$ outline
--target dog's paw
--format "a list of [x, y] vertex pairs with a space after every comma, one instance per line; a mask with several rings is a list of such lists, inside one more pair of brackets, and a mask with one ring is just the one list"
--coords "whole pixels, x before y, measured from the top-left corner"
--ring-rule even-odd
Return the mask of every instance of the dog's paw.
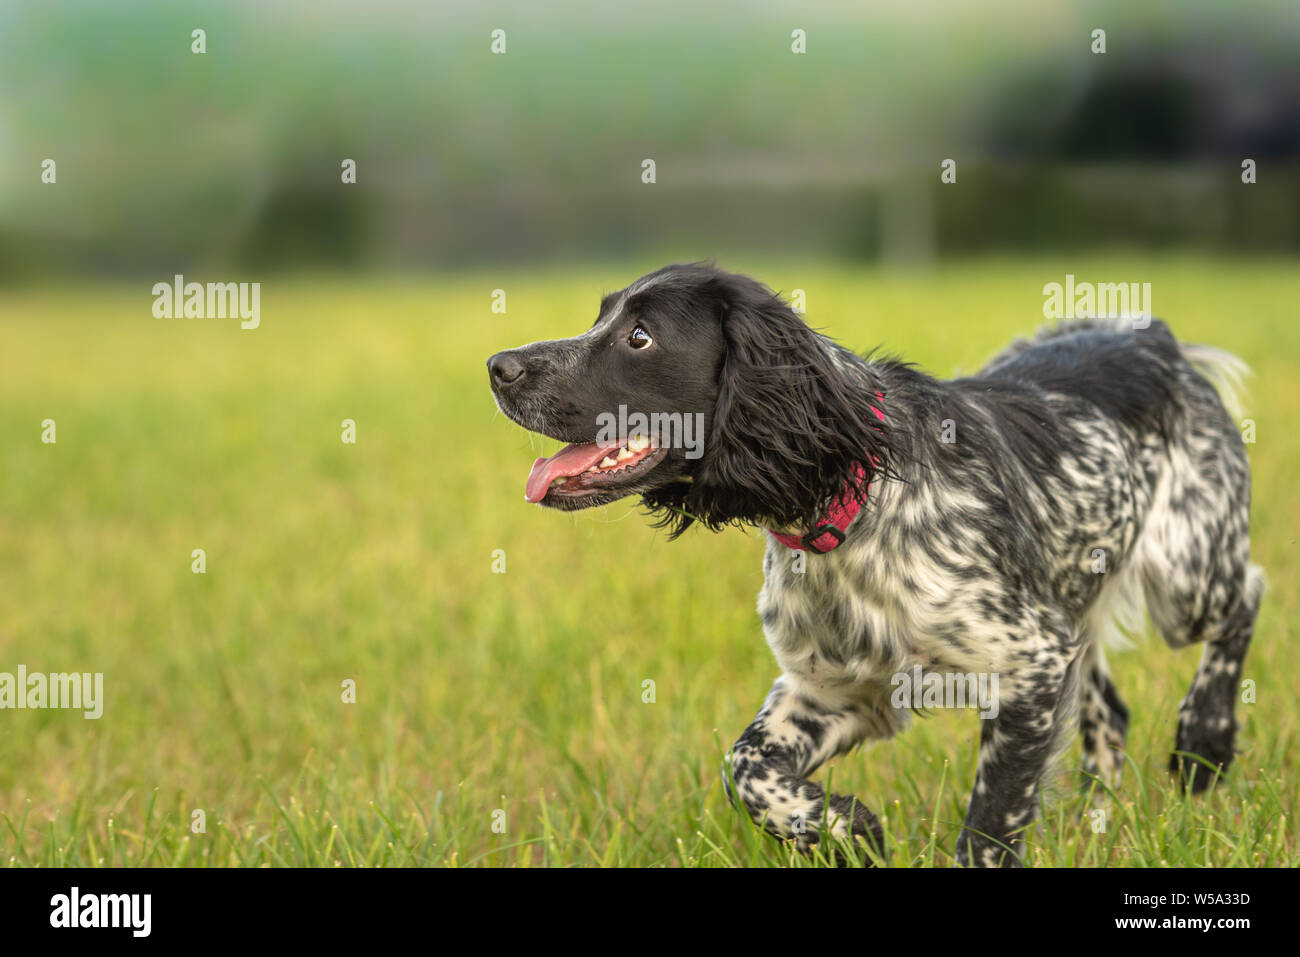
[[1200, 716], [1194, 721], [1180, 720], [1175, 749], [1169, 759], [1169, 770], [1176, 778], [1183, 791], [1199, 794], [1218, 782], [1228, 770], [1235, 756], [1235, 723], [1232, 714], [1215, 716]]
[[[867, 849], [879, 856], [883, 856], [885, 846], [883, 828], [878, 818], [856, 798], [838, 795], [831, 795], [831, 824], [829, 831], [832, 840], [827, 846], [828, 855], [838, 867], [862, 866], [871, 867], [875, 866], [873, 858], [861, 849]], [[808, 835], [802, 849], [811, 852], [813, 846], [819, 843], [822, 835], [815, 832]], [[856, 854], [851, 854], [844, 845], [849, 840], [861, 850]]]

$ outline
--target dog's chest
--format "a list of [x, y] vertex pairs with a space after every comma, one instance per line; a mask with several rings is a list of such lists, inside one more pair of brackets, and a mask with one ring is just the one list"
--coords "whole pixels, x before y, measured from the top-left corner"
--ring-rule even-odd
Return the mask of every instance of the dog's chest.
[[825, 555], [794, 551], [770, 538], [764, 564], [765, 582], [758, 603], [765, 635], [782, 669], [820, 687], [878, 685], [914, 665], [937, 671], [974, 671], [997, 667], [1008, 650], [1004, 629], [991, 627], [984, 613], [972, 613], [976, 588], [1000, 601], [1009, 600], [993, 582], [946, 576], [913, 554], [884, 554], [870, 543], [852, 541]]
[[881, 596], [879, 575], [864, 556], [851, 553], [818, 555], [789, 549], [771, 540], [765, 559], [765, 583], [759, 597], [759, 611], [767, 639], [784, 672], [795, 674], [817, 685], [869, 683], [887, 678], [920, 650], [909, 623], [891, 620]]

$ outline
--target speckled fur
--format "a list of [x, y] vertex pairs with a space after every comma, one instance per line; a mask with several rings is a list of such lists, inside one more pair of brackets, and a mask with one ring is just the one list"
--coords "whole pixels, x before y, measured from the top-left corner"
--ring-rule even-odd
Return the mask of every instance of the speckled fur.
[[[869, 509], [852, 524], [845, 544], [825, 555], [807, 554], [796, 571], [796, 554], [769, 536], [759, 611], [767, 638], [783, 672], [758, 717], [733, 748], [729, 775], [740, 801], [774, 833], [813, 844], [820, 831], [791, 832], [789, 820], [823, 821], [823, 790], [805, 779], [820, 762], [865, 740], [890, 737], [905, 726], [909, 714], [890, 707], [889, 678], [916, 665], [938, 672], [998, 672], [1001, 680], [1001, 713], [983, 722], [977, 779], [957, 851], [960, 863], [985, 866], [1019, 864], [1020, 831], [1035, 818], [1040, 781], [1079, 703], [1085, 773], [1118, 784], [1128, 713], [1109, 677], [1096, 624], [1107, 611], [1098, 601], [1111, 579], [1137, 578], [1155, 622], [1172, 647], [1206, 641], [1205, 658], [1180, 712], [1176, 748], [1224, 769], [1232, 761], [1236, 688], [1263, 581], [1248, 557], [1249, 467], [1240, 435], [1215, 391], [1188, 362], [1164, 323], [1141, 330], [1106, 322], [1071, 322], [1007, 349], [974, 378], [944, 384], [893, 363], [871, 364], [836, 350], [846, 375], [860, 377], [863, 401], [880, 389], [888, 425], [914, 437], [898, 475], [873, 485]], [[875, 818], [849, 798], [831, 796], [835, 833], [878, 834]], [[1215, 775], [1205, 764], [1174, 754], [1172, 768], [1201, 791]], [[1109, 373], [1143, 383], [1132, 387], [1096, 378]]]
[[[636, 493], [676, 536], [695, 522], [716, 530], [735, 524], [806, 534], [845, 486], [863, 505], [839, 547], [824, 554], [793, 552], [769, 534], [758, 613], [781, 672], [758, 715], [732, 748], [723, 773], [728, 795], [771, 832], [808, 848], [829, 832], [881, 845], [879, 821], [854, 798], [827, 794], [808, 777], [830, 757], [905, 729], [912, 713], [891, 701], [892, 679], [918, 666], [931, 674], [998, 675], [998, 713], [982, 719], [977, 775], [956, 854], [959, 864], [989, 866], [1021, 864], [1023, 832], [1036, 818], [1042, 779], [1079, 719], [1085, 780], [1119, 784], [1128, 713], [1106, 668], [1104, 646], [1115, 616], [1131, 622], [1144, 604], [1171, 647], [1204, 642], [1203, 661], [1180, 709], [1171, 771], [1196, 792], [1212, 784], [1234, 759], [1234, 703], [1264, 581], [1249, 555], [1250, 472], [1244, 444], [1220, 393], [1245, 366], [1213, 348], [1178, 343], [1164, 322], [1074, 321], [1012, 344], [975, 377], [941, 382], [899, 361], [861, 358], [811, 330], [776, 294], [752, 279], [700, 264], [668, 266], [605, 298], [594, 327], [579, 337], [521, 347], [488, 360], [498, 406], [516, 422], [564, 441], [591, 443], [598, 409], [697, 412], [708, 420], [704, 455], [698, 462], [674, 453], [624, 486], [588, 494], [547, 493], [541, 505], [575, 510]], [[654, 346], [630, 343], [627, 336], [647, 329]]]

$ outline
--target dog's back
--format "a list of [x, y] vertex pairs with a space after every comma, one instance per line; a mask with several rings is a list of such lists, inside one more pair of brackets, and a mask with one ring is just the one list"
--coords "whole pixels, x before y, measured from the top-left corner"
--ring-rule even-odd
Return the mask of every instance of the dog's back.
[[1248, 563], [1247, 531], [1250, 499], [1249, 463], [1233, 414], [1239, 414], [1237, 392], [1247, 368], [1236, 356], [1204, 346], [1178, 343], [1164, 321], [1152, 320], [1146, 327], [1135, 327], [1132, 320], [1079, 320], [1042, 331], [1035, 339], [1018, 341], [994, 358], [976, 378], [1025, 385], [1094, 404], [1112, 420], [1130, 429], [1142, 456], [1150, 456], [1152, 497], [1128, 563], [1141, 574], [1151, 614], [1171, 645], [1178, 647], [1217, 634], [1227, 619], [1258, 597], [1261, 579]]
[[1059, 394], [1074, 395], [1100, 407], [1109, 417], [1135, 429], [1164, 429], [1168, 424], [1164, 419], [1178, 398], [1180, 366], [1184, 365], [1177, 342], [1163, 321], [1153, 320], [1148, 327], [1136, 331], [1128, 321], [1072, 321], [1045, 330], [1032, 340], [1017, 342], [993, 359], [978, 375], [980, 379], [1025, 383]]

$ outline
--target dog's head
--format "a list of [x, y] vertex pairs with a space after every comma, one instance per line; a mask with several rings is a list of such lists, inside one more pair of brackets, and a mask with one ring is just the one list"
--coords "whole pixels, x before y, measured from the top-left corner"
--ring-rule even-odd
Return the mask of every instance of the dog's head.
[[874, 471], [888, 467], [884, 425], [870, 412], [873, 388], [867, 367], [809, 328], [775, 293], [754, 280], [701, 264], [667, 266], [604, 298], [593, 327], [572, 339], [539, 342], [493, 355], [487, 363], [498, 408], [522, 427], [571, 444], [555, 455], [535, 462], [526, 485], [527, 500], [563, 510], [587, 508], [636, 494], [678, 534], [696, 519], [715, 529], [736, 522], [795, 528], [814, 525], [828, 503], [848, 487], [861, 499]]

